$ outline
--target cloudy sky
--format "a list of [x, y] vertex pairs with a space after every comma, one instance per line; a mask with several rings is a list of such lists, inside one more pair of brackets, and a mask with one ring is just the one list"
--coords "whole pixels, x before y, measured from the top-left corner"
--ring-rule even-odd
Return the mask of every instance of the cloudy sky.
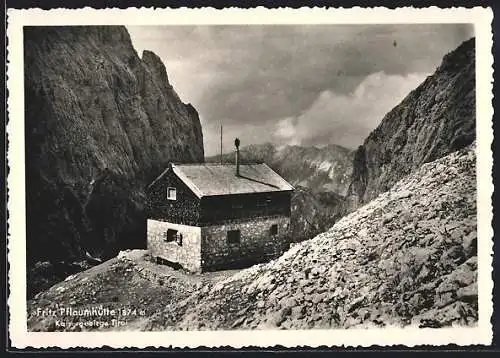
[[232, 150], [232, 142], [237, 135], [241, 140], [242, 145], [267, 142], [279, 144], [322, 145], [333, 143], [350, 148], [356, 148], [379, 123], [384, 115], [438, 67], [443, 56], [474, 35], [472, 25], [455, 24], [431, 25], [420, 24], [416, 25], [307, 25], [217, 26], [164, 26], [128, 27], [134, 45], [140, 56], [145, 48], [154, 52], [165, 62], [170, 82], [184, 102], [193, 104], [198, 111], [202, 122], [206, 155], [218, 154], [220, 143], [220, 125], [224, 125], [224, 152]]

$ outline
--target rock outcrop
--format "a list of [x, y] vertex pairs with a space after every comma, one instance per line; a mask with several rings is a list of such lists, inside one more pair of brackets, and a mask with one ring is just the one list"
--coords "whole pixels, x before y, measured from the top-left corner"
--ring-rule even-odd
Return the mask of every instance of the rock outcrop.
[[442, 62], [435, 72], [384, 117], [381, 123], [367, 138], [354, 155], [354, 159], [352, 179], [348, 193], [352, 211], [360, 204], [367, 202], [389, 189], [397, 181], [422, 165], [468, 145], [475, 139], [475, 39], [472, 38], [444, 57]]
[[165, 67], [160, 58], [151, 52], [145, 50], [141, 59], [134, 50], [127, 30], [120, 26], [70, 26], [66, 27], [24, 27], [26, 175], [27, 209], [27, 250], [28, 262], [45, 261], [51, 262], [77, 260], [84, 257], [108, 258], [124, 247], [140, 247], [145, 245], [145, 200], [144, 187], [162, 171], [169, 161], [202, 162], [204, 158], [202, 130], [196, 110], [189, 104], [184, 104], [170, 85]]

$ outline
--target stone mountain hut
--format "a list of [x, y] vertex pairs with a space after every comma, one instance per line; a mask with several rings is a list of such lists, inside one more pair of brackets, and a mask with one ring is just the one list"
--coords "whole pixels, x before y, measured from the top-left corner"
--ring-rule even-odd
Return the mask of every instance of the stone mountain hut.
[[265, 164], [239, 164], [238, 140], [237, 145], [235, 164], [172, 164], [156, 179], [148, 187], [148, 191], [150, 213], [147, 221], [147, 247], [153, 257], [159, 262], [181, 267], [192, 272], [200, 272], [247, 266], [255, 263], [267, 261], [278, 256], [289, 247], [289, 239], [292, 186]]

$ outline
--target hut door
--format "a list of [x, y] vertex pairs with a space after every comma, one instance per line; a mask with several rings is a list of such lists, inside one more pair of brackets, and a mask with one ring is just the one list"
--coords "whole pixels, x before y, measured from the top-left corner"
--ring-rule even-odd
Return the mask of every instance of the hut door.
[[227, 244], [230, 250], [233, 254], [235, 254], [239, 253], [240, 249], [241, 239], [241, 233], [239, 229], [234, 229], [236, 230], [231, 230], [227, 231]]

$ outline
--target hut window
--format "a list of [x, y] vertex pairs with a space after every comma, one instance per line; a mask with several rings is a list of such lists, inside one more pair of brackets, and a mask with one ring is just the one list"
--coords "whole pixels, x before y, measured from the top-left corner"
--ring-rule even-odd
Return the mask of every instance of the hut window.
[[171, 229], [167, 229], [166, 237], [166, 241], [169, 242], [173, 242], [177, 240], [178, 232], [177, 230]]
[[176, 188], [172, 187], [168, 187], [167, 190], [167, 199], [170, 200], [176, 200]]
[[277, 224], [273, 224], [270, 229], [270, 234], [273, 235], [277, 235], [278, 233], [278, 226]]
[[227, 233], [227, 243], [230, 244], [239, 244], [240, 242], [240, 230], [229, 230]]

